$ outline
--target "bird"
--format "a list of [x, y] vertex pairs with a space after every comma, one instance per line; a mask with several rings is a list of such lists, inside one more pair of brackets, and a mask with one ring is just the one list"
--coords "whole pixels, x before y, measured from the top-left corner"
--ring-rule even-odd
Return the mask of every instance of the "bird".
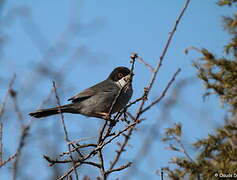
[[63, 105], [59, 107], [55, 107], [46, 109], [39, 109], [33, 112], [29, 113], [30, 116], [37, 118], [41, 118], [62, 113], [67, 113], [80, 114], [89, 117], [93, 117], [105, 119], [109, 119], [111, 115], [119, 111], [124, 108], [131, 98], [133, 93], [132, 83], [131, 78], [133, 75], [128, 67], [121, 66], [114, 69], [104, 81], [100, 82], [95, 85], [84, 90], [72, 97], [67, 100], [72, 102], [69, 104]]

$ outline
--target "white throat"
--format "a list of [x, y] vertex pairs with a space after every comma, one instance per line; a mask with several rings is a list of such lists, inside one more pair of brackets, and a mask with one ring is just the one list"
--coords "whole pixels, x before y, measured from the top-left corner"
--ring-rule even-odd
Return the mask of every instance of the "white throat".
[[128, 83], [130, 76], [130, 74], [124, 77], [115, 83], [121, 88], [122, 88]]

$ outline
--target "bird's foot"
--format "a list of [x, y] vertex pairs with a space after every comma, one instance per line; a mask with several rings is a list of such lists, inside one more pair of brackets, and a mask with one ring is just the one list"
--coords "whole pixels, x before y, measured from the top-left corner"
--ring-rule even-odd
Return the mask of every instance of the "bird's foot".
[[98, 112], [96, 113], [97, 117], [107, 120], [110, 120], [111, 119], [111, 115], [108, 113], [102, 112]]

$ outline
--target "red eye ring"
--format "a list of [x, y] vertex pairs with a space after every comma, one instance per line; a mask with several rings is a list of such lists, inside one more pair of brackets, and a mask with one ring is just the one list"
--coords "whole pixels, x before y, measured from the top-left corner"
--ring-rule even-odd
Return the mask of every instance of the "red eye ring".
[[123, 74], [122, 73], [118, 73], [118, 77], [120, 80], [123, 76]]

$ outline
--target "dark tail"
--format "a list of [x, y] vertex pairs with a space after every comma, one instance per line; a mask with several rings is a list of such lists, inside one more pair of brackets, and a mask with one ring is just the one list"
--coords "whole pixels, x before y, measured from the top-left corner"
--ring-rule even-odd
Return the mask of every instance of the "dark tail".
[[[34, 112], [29, 113], [29, 115], [36, 118], [40, 118], [49, 116], [57, 114], [59, 114], [59, 109], [58, 107], [54, 107], [54, 108], [43, 109], [39, 109]], [[68, 105], [64, 105], [60, 107], [62, 113], [67, 112], [73, 111], [72, 106], [71, 104], [66, 104]]]

